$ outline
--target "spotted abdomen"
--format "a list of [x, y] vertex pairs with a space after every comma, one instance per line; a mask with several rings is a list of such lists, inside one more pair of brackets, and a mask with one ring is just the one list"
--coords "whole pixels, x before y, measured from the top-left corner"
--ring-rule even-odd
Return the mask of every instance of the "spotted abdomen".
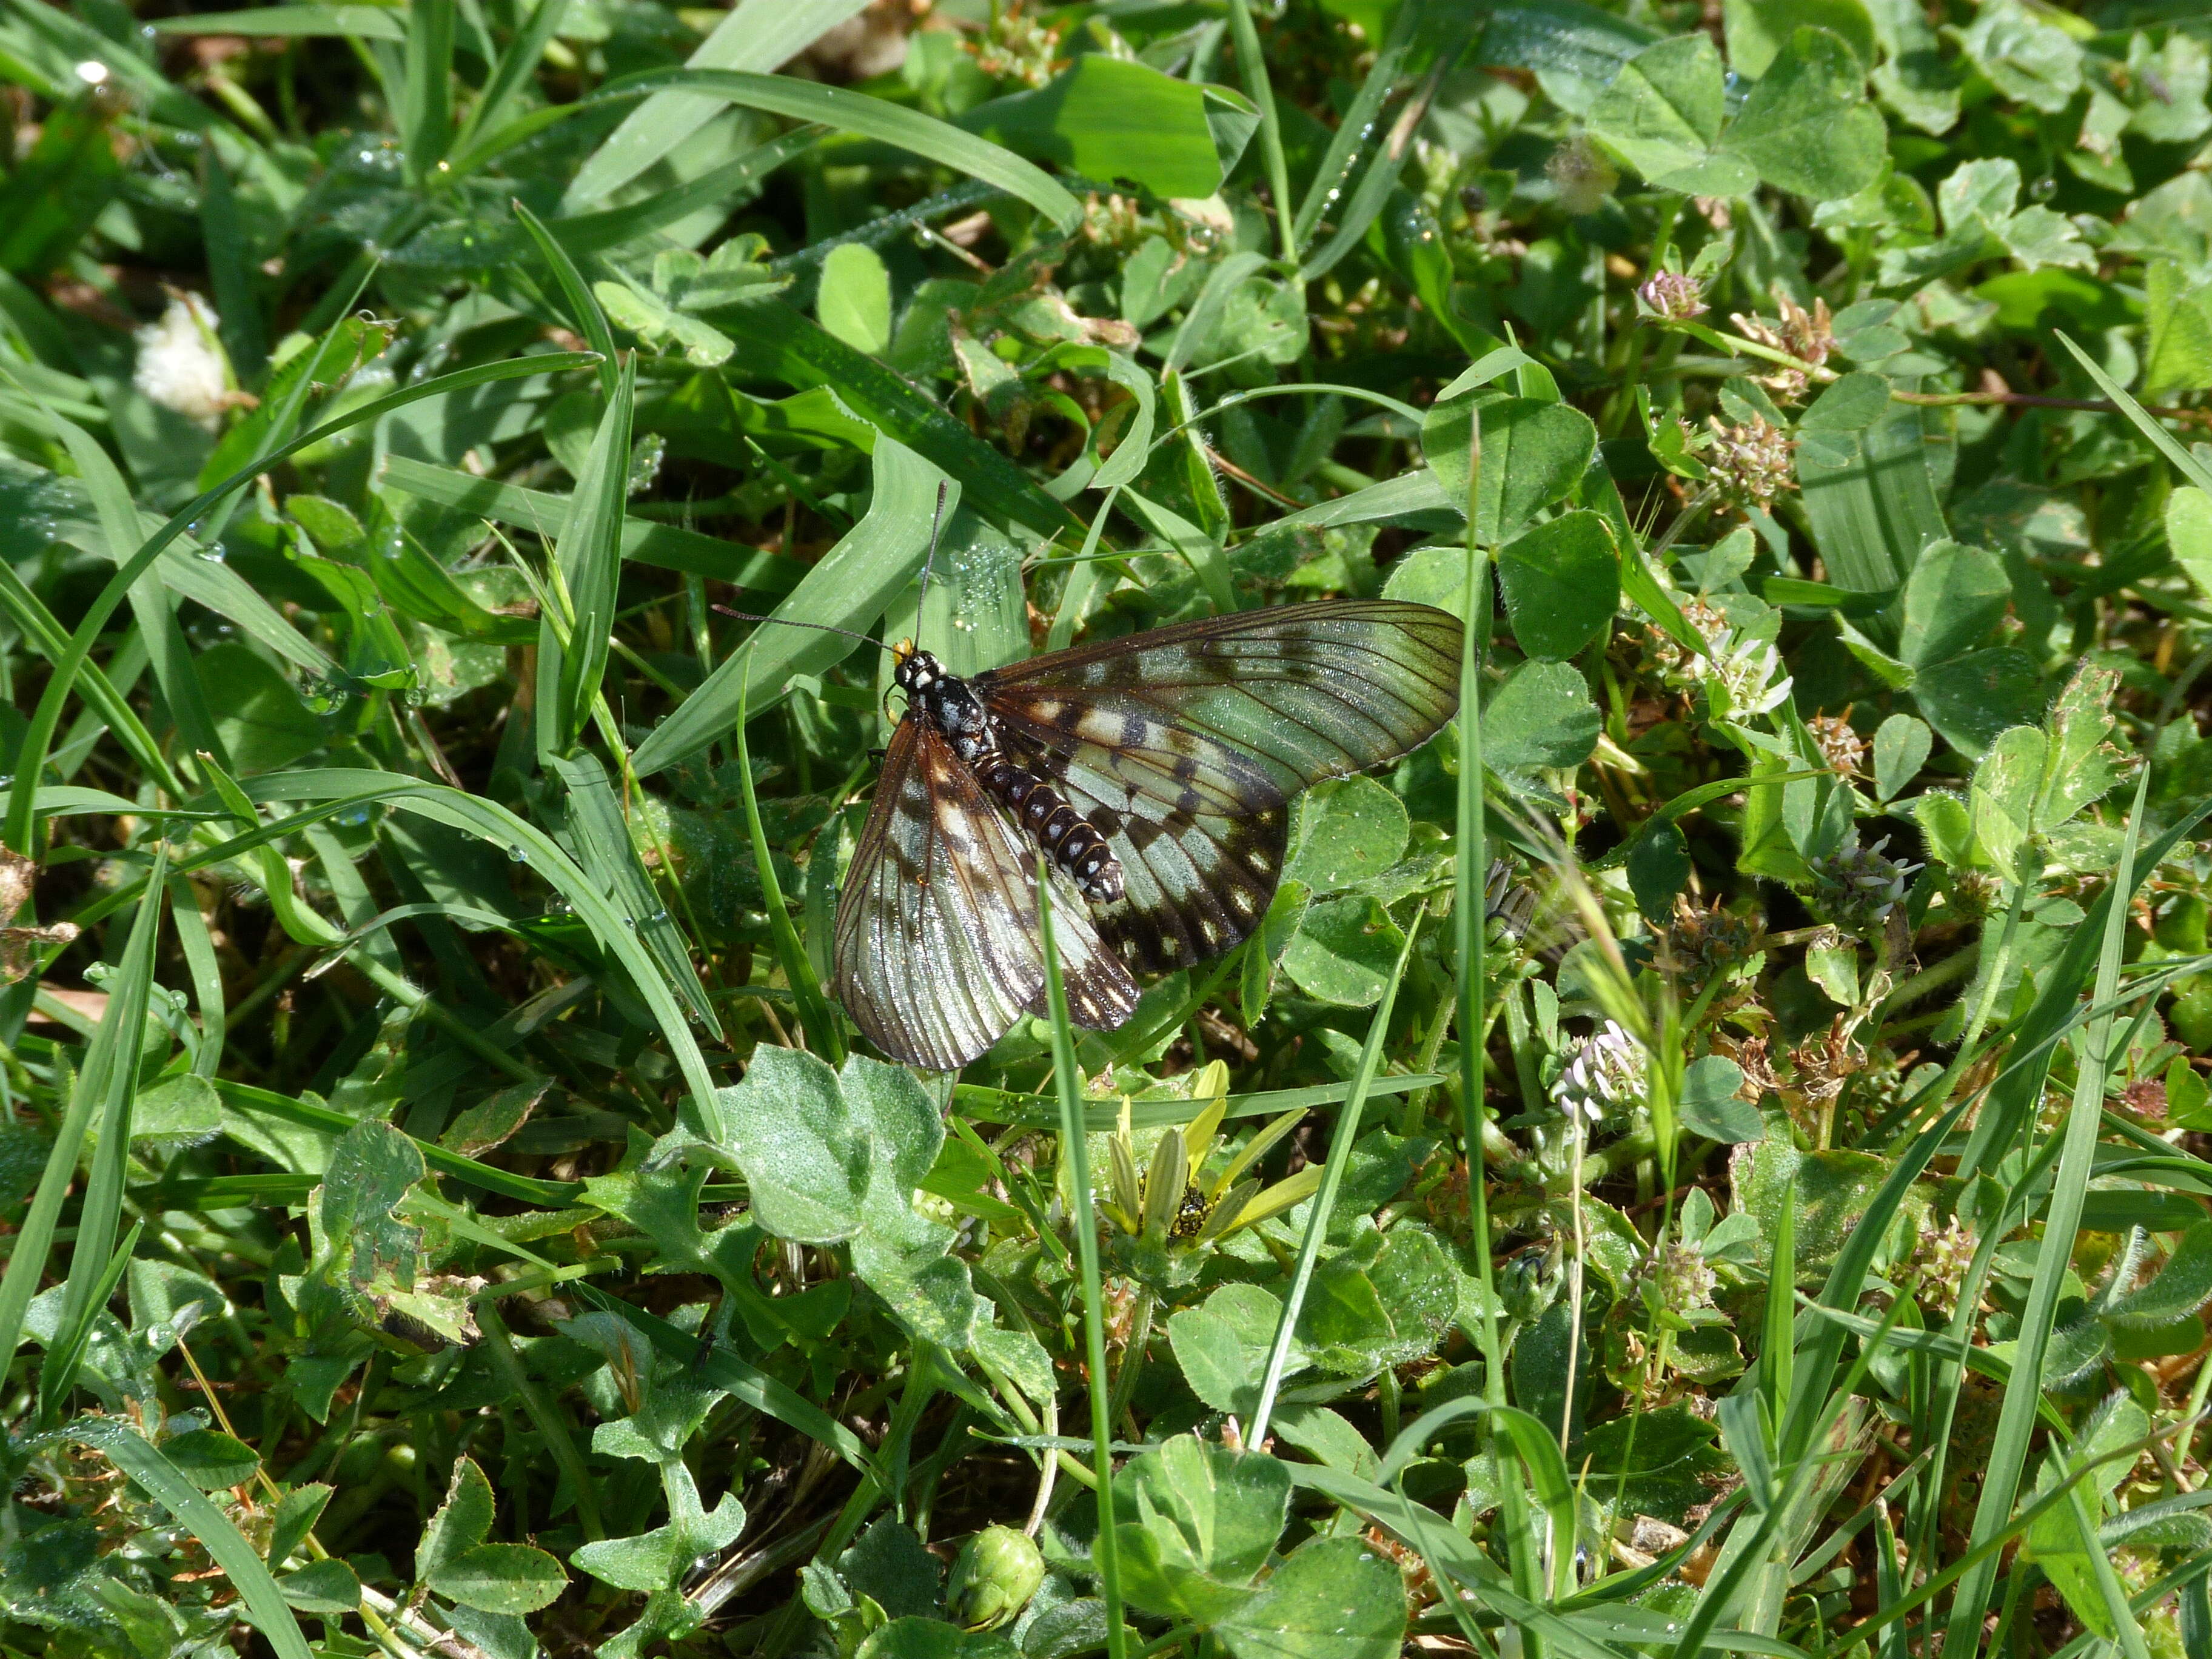
[[1115, 902], [1124, 896], [1123, 870], [1098, 830], [1043, 779], [999, 750], [982, 756], [974, 769], [978, 781], [1012, 811], [1024, 827], [1070, 875], [1086, 900], [1097, 903]]

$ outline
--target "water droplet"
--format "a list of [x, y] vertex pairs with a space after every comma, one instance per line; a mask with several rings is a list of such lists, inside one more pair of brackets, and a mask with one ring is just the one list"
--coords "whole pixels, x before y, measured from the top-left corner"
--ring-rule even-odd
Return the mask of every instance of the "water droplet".
[[526, 860], [527, 854], [525, 849], [520, 846], [509, 847], [508, 856], [512, 861], [521, 862]]

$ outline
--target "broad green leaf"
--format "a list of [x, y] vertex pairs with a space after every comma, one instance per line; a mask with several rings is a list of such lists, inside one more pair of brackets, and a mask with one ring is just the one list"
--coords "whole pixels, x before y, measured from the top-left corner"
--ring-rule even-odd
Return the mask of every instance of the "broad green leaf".
[[1307, 912], [1299, 930], [1282, 955], [1282, 969], [1310, 996], [1338, 1007], [1371, 1007], [1381, 998], [1389, 981], [1391, 967], [1403, 943], [1403, 934], [1380, 904], [1364, 896], [1347, 896], [1317, 902]]
[[1134, 1606], [1165, 1616], [1191, 1618], [1212, 1624], [1249, 1598], [1249, 1583], [1267, 1561], [1286, 1520], [1291, 1481], [1279, 1462], [1261, 1453], [1236, 1451], [1183, 1434], [1132, 1461], [1115, 1476], [1115, 1495], [1117, 1524], [1125, 1594]]
[[286, 1491], [277, 1503], [273, 1515], [268, 1559], [271, 1566], [281, 1566], [301, 1547], [313, 1529], [335, 1489], [323, 1483], [312, 1483]]
[[2165, 516], [2166, 532], [2174, 557], [2195, 584], [2200, 594], [2212, 599], [2212, 496], [2193, 485], [2177, 486], [2169, 498]]
[[1729, 64], [1738, 74], [1754, 78], [1764, 76], [1797, 27], [1810, 26], [1828, 29], [1850, 44], [1863, 66], [1872, 68], [1877, 58], [1877, 28], [1864, 0], [1724, 0], [1723, 15]]
[[1586, 416], [1563, 404], [1469, 392], [1435, 404], [1423, 422], [1422, 447], [1446, 502], [1463, 513], [1469, 480], [1469, 447], [1477, 409], [1480, 411], [1481, 461], [1477, 489], [1476, 534], [1479, 540], [1492, 546], [1519, 534], [1536, 511], [1565, 496], [1578, 483], [1596, 448], [1596, 428]]
[[416, 1582], [483, 1613], [532, 1613], [552, 1603], [568, 1585], [568, 1577], [549, 1554], [527, 1544], [486, 1544], [493, 1517], [491, 1484], [472, 1458], [459, 1458], [441, 1505], [422, 1531], [422, 1543], [416, 1553]]
[[945, 1139], [940, 1114], [910, 1072], [859, 1055], [849, 1057], [841, 1073], [801, 1051], [765, 1046], [757, 1051], [743, 1082], [722, 1095], [731, 1152], [746, 1173], [757, 1220], [776, 1237], [822, 1244], [848, 1238], [885, 1217], [911, 1213], [910, 1195], [929, 1173]]
[[[854, 1650], [854, 1659], [1016, 1659], [1023, 1652], [1002, 1632], [971, 1631], [934, 1616], [902, 1615], [869, 1633]], [[1099, 1646], [1104, 1645], [1103, 1620], [1098, 1624]]]
[[1800, 27], [1791, 33], [1746, 100], [1742, 111], [1723, 137], [1721, 154], [1748, 163], [1765, 183], [1821, 202], [1851, 196], [1874, 180], [1887, 158], [1886, 129], [1881, 114], [1864, 102], [1865, 65], [1841, 37], [1826, 28]]
[[1910, 715], [1899, 714], [1888, 716], [1875, 731], [1872, 747], [1877, 799], [1885, 801], [1894, 799], [1912, 781], [1926, 762], [1932, 748], [1932, 735], [1925, 723]]
[[327, 1615], [352, 1612], [360, 1607], [362, 1599], [360, 1581], [353, 1568], [343, 1560], [325, 1559], [312, 1563], [276, 1580], [286, 1602], [298, 1610]]
[[1515, 668], [1488, 694], [1483, 712], [1484, 759], [1491, 769], [1509, 775], [1543, 768], [1571, 768], [1580, 764], [1593, 751], [1602, 725], [1582, 675], [1567, 664], [1531, 661]]
[[227, 642], [213, 646], [195, 658], [194, 666], [203, 685], [210, 692], [216, 727], [235, 768], [240, 775], [279, 770], [323, 746], [326, 738], [320, 720], [305, 706], [295, 687], [267, 659], [245, 645]]
[[1172, 76], [1142, 62], [1095, 52], [1084, 55], [1043, 87], [983, 104], [958, 118], [961, 127], [1006, 145], [1016, 152], [1095, 179], [1130, 179], [1158, 198], [1202, 199], [1214, 195], [1222, 184], [1222, 164], [1207, 112], [1207, 87]]
[[1299, 844], [1285, 872], [1287, 878], [1303, 882], [1313, 892], [1328, 894], [1380, 874], [1404, 856], [1409, 830], [1407, 813], [1400, 799], [1372, 779], [1357, 776], [1317, 786], [1305, 795], [1299, 807]]
[[204, 1491], [235, 1486], [250, 1480], [259, 1466], [259, 1459], [252, 1448], [228, 1434], [205, 1428], [179, 1434], [162, 1443], [162, 1452], [185, 1478]]
[[1282, 881], [1259, 928], [1246, 946], [1240, 990], [1242, 1007], [1248, 1027], [1255, 1026], [1264, 1014], [1272, 997], [1282, 955], [1299, 932], [1312, 900], [1311, 890], [1296, 878]]
[[885, 354], [891, 342], [891, 295], [889, 272], [878, 253], [865, 243], [851, 242], [834, 247], [823, 261], [816, 301], [817, 315], [825, 331], [855, 349], [878, 357]]
[[1522, 0], [1490, 14], [1474, 52], [1474, 60], [1484, 65], [1533, 74], [1553, 100], [1571, 113], [1583, 115], [1624, 65], [1656, 39], [1657, 32], [1649, 24], [1573, 0]]
[[2046, 693], [2033, 658], [2013, 647], [2001, 647], [1972, 652], [1917, 672], [1911, 690], [1923, 714], [1942, 736], [1970, 757], [1978, 757], [2000, 732], [2036, 714]]
[[1660, 42], [1638, 53], [1598, 97], [1588, 116], [1590, 131], [1656, 187], [1715, 196], [1747, 195], [1757, 184], [1756, 173], [1746, 161], [1712, 154], [1722, 128], [1725, 102], [1724, 72], [1718, 51], [1708, 35], [1694, 33]]
[[1406, 1629], [1406, 1598], [1399, 1570], [1356, 1537], [1316, 1538], [1293, 1553], [1269, 1577], [1259, 1595], [1216, 1624], [1215, 1632], [1235, 1659], [1391, 1659], [1400, 1652]]
[[2116, 723], [2111, 705], [2120, 680], [2115, 670], [2091, 661], [2079, 666], [2054, 701], [2045, 725], [2051, 744], [2048, 779], [2035, 807], [2037, 830], [2047, 833], [2062, 827], [2085, 807], [2108, 793], [2123, 775], [2124, 759], [2110, 739]]
[[2049, 744], [2043, 732], [2030, 726], [2015, 726], [1997, 736], [1975, 769], [1971, 795], [1973, 836], [2002, 870], [2012, 870], [2021, 848], [2037, 830], [2037, 807], [2049, 755]]
[[2082, 50], [2067, 31], [2040, 17], [2016, 0], [1984, 0], [1972, 24], [1957, 33], [1959, 43], [2000, 93], [2051, 115], [2064, 109], [2082, 82]]
[[1639, 832], [1631, 842], [1625, 859], [1626, 874], [1640, 912], [1655, 925], [1665, 925], [1673, 918], [1675, 899], [1686, 887], [1692, 866], [1686, 840], [1671, 818], [1660, 818]]
[[1886, 592], [1899, 586], [1917, 565], [1923, 549], [1947, 535], [1942, 508], [1928, 468], [1926, 439], [1920, 410], [1889, 403], [1886, 380], [1862, 371], [1844, 377], [1823, 392], [1801, 420], [1796, 471], [1815, 542], [1836, 586], [1864, 592]]
[[479, 1544], [426, 1579], [434, 1589], [456, 1601], [491, 1613], [517, 1614], [536, 1611], [556, 1601], [568, 1587], [567, 1576], [551, 1553], [534, 1547], [513, 1543]]
[[1940, 540], [1925, 547], [1905, 584], [1897, 655], [1916, 668], [1925, 668], [1960, 655], [1980, 642], [2004, 617], [2012, 598], [2012, 583], [2001, 558], [1985, 549]]
[[2139, 1329], [2151, 1328], [2179, 1320], [2212, 1302], [2212, 1220], [2194, 1224], [2176, 1243], [2172, 1255], [2149, 1282], [2119, 1297], [2102, 1310], [2100, 1316], [2119, 1326]]
[[1516, 639], [1530, 657], [1561, 662], [1576, 655], [1606, 629], [1619, 605], [1620, 558], [1607, 521], [1594, 511], [1575, 510], [1531, 529], [1498, 550], [1497, 563], [1508, 615]]
[[1684, 1123], [1692, 1133], [1722, 1143], [1740, 1144], [1759, 1140], [1765, 1131], [1757, 1105], [1740, 1098], [1744, 1075], [1739, 1065], [1723, 1055], [1709, 1055], [1691, 1062], [1684, 1070], [1678, 1109]]

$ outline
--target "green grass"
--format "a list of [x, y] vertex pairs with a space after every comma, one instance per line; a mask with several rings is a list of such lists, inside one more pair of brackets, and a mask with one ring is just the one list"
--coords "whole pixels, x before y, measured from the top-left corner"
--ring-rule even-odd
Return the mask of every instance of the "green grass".
[[[836, 1655], [838, 1659], [1699, 1656], [2212, 1659], [2211, 1305], [2212, 764], [2200, 678], [2212, 665], [2212, 33], [2186, 5], [1668, 0], [1194, 0], [1188, 4], [746, 0], [729, 11], [518, 0], [193, 13], [31, 0], [0, 17], [0, 1330], [9, 1332], [0, 1644], [9, 1655]], [[1153, 985], [1116, 1031], [1073, 1028], [1053, 940], [1046, 1010], [953, 1079], [885, 1064], [836, 1004], [830, 927], [896, 703], [886, 653], [795, 620], [925, 645], [959, 673], [1192, 617], [1340, 594], [1414, 599], [1468, 619], [1459, 719], [1414, 755], [1304, 796], [1276, 902], [1250, 942]]]

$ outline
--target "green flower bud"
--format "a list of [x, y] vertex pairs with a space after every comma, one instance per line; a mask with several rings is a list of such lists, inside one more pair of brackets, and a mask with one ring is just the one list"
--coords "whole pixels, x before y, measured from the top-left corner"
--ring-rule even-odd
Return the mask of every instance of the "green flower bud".
[[996, 1524], [972, 1535], [963, 1547], [951, 1570], [948, 1588], [948, 1607], [954, 1620], [970, 1630], [988, 1630], [1007, 1623], [1021, 1612], [1042, 1582], [1046, 1568], [1037, 1545], [1022, 1531]]

